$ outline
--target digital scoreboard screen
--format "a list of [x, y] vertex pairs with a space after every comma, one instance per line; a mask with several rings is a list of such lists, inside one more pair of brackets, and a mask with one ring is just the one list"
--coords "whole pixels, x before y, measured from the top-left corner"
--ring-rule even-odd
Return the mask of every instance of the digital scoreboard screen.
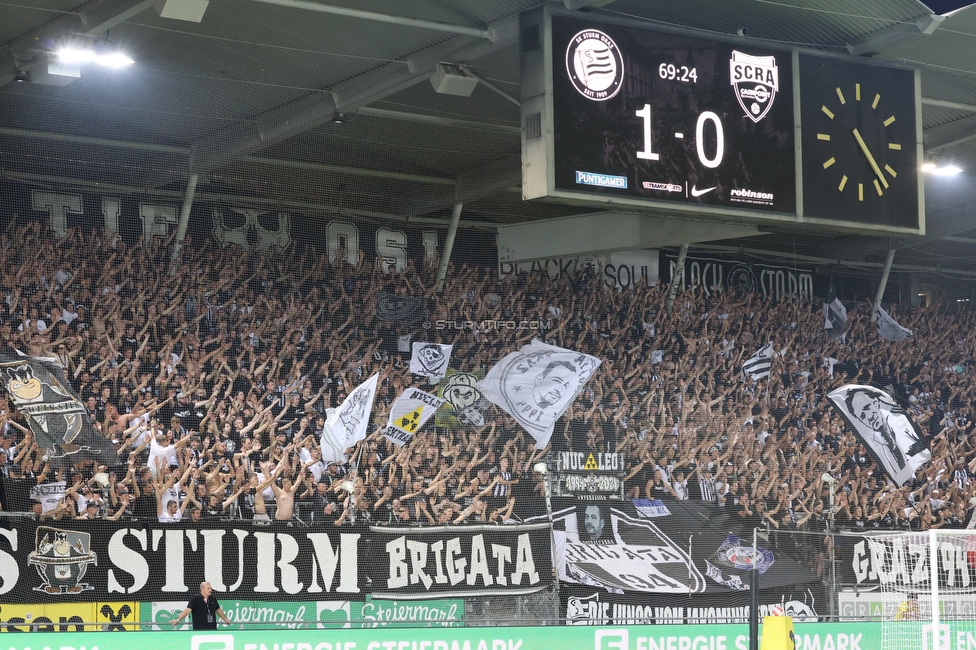
[[792, 52], [735, 44], [553, 15], [551, 21], [552, 154], [555, 189], [565, 192], [768, 212], [796, 214], [796, 178]]

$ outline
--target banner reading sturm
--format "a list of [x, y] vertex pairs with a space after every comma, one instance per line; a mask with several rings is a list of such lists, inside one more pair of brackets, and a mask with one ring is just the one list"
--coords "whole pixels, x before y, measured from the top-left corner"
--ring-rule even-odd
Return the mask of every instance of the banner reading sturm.
[[361, 597], [366, 580], [359, 560], [364, 542], [362, 529], [331, 527], [327, 529], [293, 528], [275, 525], [256, 528], [245, 522], [215, 524], [204, 527], [143, 522], [72, 521], [43, 523], [19, 522], [11, 529], [0, 528], [0, 601], [26, 603], [63, 603], [93, 601], [158, 601], [187, 600], [204, 580], [210, 582], [219, 598], [229, 597], [246, 600], [319, 600], [339, 593], [344, 598]]
[[501, 593], [510, 595], [538, 591], [552, 585], [551, 546], [547, 524], [496, 526], [457, 526], [418, 528], [387, 528], [343, 527], [299, 528], [275, 524], [257, 527], [245, 521], [208, 525], [69, 521], [45, 523], [23, 522], [10, 529], [0, 528], [0, 601], [9, 603], [164, 602], [188, 600], [206, 580], [221, 601], [353, 601], [372, 596], [408, 600]]
[[373, 550], [383, 549], [389, 572], [384, 577], [373, 572], [373, 596], [404, 599], [451, 596], [469, 596], [493, 594], [514, 595], [532, 593], [548, 587], [552, 581], [551, 543], [548, 524], [523, 525], [447, 526], [420, 528], [406, 528], [370, 527]]

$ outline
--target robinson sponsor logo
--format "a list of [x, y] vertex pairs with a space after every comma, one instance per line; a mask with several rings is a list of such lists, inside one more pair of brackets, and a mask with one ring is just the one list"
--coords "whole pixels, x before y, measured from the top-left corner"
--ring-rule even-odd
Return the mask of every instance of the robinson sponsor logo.
[[774, 194], [767, 192], [759, 192], [745, 188], [735, 188], [730, 191], [730, 200], [733, 202], [747, 203], [761, 205], [773, 205], [774, 201]]

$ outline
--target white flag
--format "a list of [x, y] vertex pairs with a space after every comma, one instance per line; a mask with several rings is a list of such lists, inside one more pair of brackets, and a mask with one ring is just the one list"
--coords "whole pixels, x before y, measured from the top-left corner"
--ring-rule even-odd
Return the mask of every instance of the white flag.
[[769, 376], [771, 367], [771, 362], [773, 353], [771, 341], [763, 346], [743, 363], [742, 370], [742, 374], [743, 378], [750, 376], [754, 379], [758, 380]]
[[414, 433], [424, 425], [447, 400], [443, 399], [414, 388], [409, 388], [395, 400], [391, 406], [387, 429], [384, 435], [397, 445], [402, 445], [410, 441]]
[[410, 373], [430, 378], [439, 379], [444, 377], [447, 371], [453, 346], [431, 343], [415, 342], [412, 346], [412, 354], [410, 364]]
[[850, 384], [841, 387], [829, 393], [828, 397], [844, 418], [849, 426], [878, 463], [899, 487], [913, 478], [917, 469], [926, 463], [931, 456], [928, 446], [928, 441], [892, 396], [877, 388]]
[[342, 461], [344, 450], [366, 437], [373, 403], [376, 392], [378, 373], [355, 389], [327, 419], [321, 440], [321, 445], [323, 460], [327, 462]]
[[901, 341], [914, 336], [913, 331], [907, 328], [900, 326], [879, 304], [877, 308], [878, 312], [878, 331], [880, 336], [890, 341]]
[[602, 362], [596, 357], [546, 344], [534, 338], [531, 343], [514, 352], [507, 355], [494, 366], [479, 384], [483, 396], [511, 415], [536, 441], [537, 448], [548, 444], [555, 421], [563, 414], [598, 368]]

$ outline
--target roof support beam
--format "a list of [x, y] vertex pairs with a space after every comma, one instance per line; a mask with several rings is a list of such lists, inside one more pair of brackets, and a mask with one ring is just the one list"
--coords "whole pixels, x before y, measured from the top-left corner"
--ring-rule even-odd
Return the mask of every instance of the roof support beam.
[[81, 20], [84, 27], [84, 33], [87, 37], [100, 35], [153, 6], [153, 0], [111, 0], [107, 2], [103, 2], [81, 13]]
[[[495, 41], [477, 40], [469, 36], [459, 36], [415, 54], [402, 61], [386, 64], [339, 84], [328, 90], [309, 95], [205, 137], [193, 144], [191, 168], [183, 173], [200, 173], [211, 170], [228, 162], [254, 153], [333, 119], [336, 111], [345, 111], [357, 109], [428, 79], [434, 74], [437, 63], [442, 60], [473, 60], [515, 42], [518, 32], [518, 16], [512, 16], [493, 23], [489, 26], [495, 37]], [[154, 179], [165, 184], [176, 179]]]
[[284, 7], [300, 9], [366, 20], [382, 22], [404, 26], [440, 31], [486, 39], [490, 41], [495, 41], [495, 33], [490, 29], [484, 29], [473, 27], [412, 18], [408, 17], [343, 7], [305, 0], [253, 0], [259, 2]]
[[847, 48], [850, 53], [856, 56], [874, 55], [886, 50], [902, 45], [923, 36], [932, 34], [945, 19], [944, 15], [926, 14], [917, 19], [915, 23], [901, 23], [887, 29], [867, 35], [848, 44]]
[[831, 244], [825, 255], [836, 259], [859, 260], [872, 253], [878, 253], [888, 250], [896, 250], [951, 237], [976, 228], [976, 201], [954, 208], [943, 210], [927, 219], [925, 236], [908, 239], [884, 238], [857, 235], [843, 238]]
[[971, 140], [976, 137], [976, 115], [972, 115], [948, 123], [926, 129], [923, 134], [923, 146], [926, 151], [932, 151]]

